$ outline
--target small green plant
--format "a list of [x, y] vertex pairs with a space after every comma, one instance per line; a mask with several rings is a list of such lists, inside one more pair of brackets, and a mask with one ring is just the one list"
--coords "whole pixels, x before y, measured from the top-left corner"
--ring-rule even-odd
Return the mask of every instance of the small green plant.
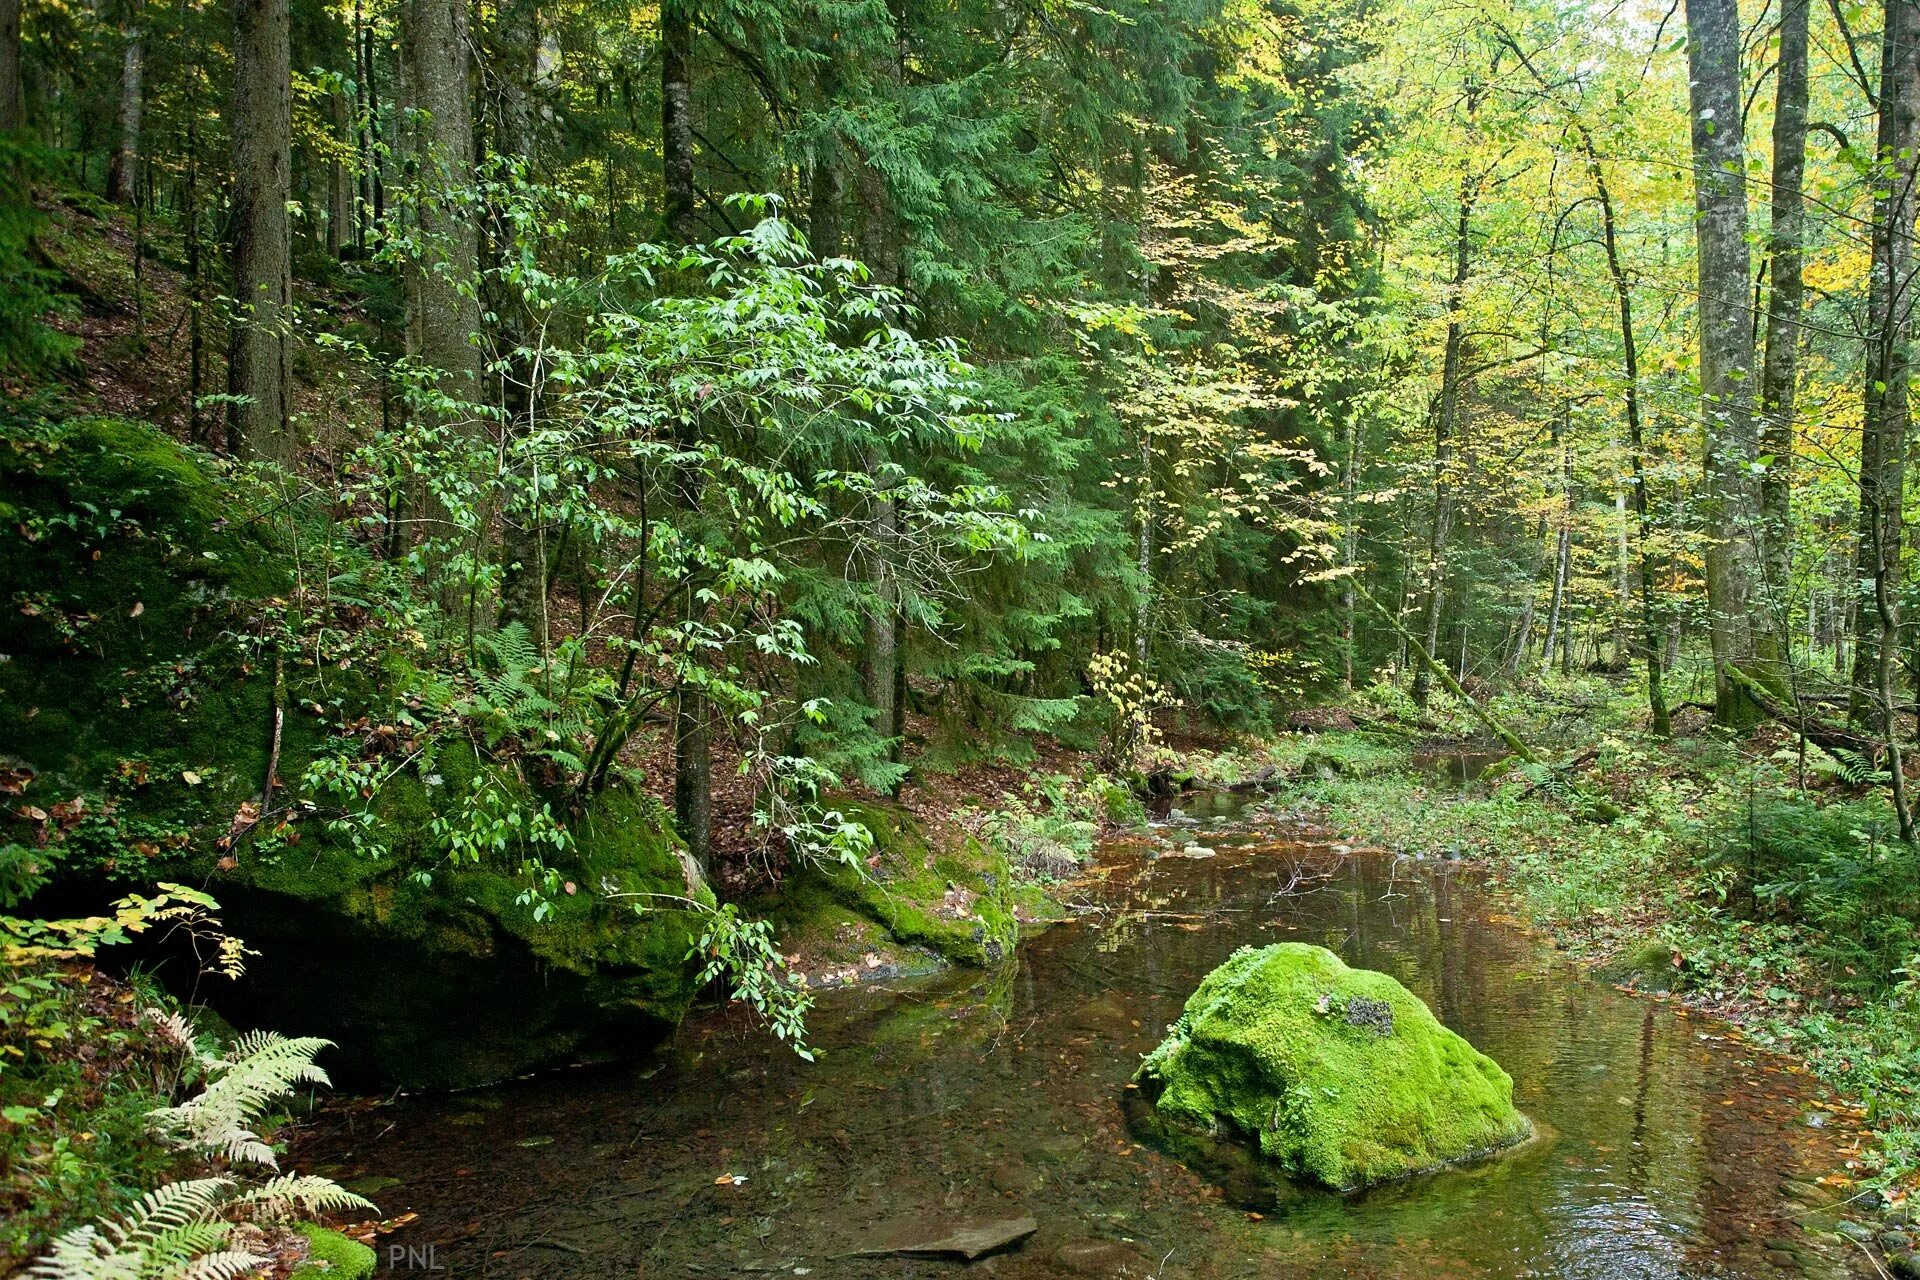
[[1001, 850], [1016, 870], [1041, 881], [1063, 880], [1075, 874], [1094, 849], [1109, 787], [1103, 778], [1081, 783], [1063, 775], [1050, 775], [1024, 785], [1018, 794], [1007, 797], [1001, 807], [990, 811], [968, 810], [957, 816], [975, 835]]
[[812, 1004], [811, 993], [793, 977], [785, 958], [774, 944], [772, 925], [768, 921], [744, 917], [733, 903], [707, 910], [703, 931], [688, 956], [704, 962], [699, 978], [702, 984], [720, 980], [730, 983], [730, 996], [750, 1008], [775, 1036], [806, 1061], [813, 1061], [816, 1055], [805, 1039], [805, 1014]]
[[1162, 738], [1153, 720], [1154, 712], [1170, 704], [1168, 695], [1135, 659], [1119, 651], [1095, 652], [1087, 662], [1087, 677], [1093, 691], [1095, 706], [1103, 727], [1102, 763], [1111, 770], [1142, 769]]

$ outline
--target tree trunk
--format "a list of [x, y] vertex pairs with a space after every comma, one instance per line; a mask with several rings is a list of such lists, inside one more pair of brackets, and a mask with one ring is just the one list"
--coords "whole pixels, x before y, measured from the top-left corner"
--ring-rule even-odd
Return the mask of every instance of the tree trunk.
[[1342, 674], [1344, 687], [1351, 692], [1355, 687], [1356, 643], [1356, 595], [1352, 579], [1360, 570], [1358, 563], [1359, 524], [1356, 503], [1361, 443], [1360, 413], [1351, 407], [1346, 411], [1344, 459], [1341, 478], [1342, 518], [1340, 565], [1343, 570], [1341, 602]]
[[22, 0], [0, 0], [0, 134], [23, 130], [26, 125], [21, 56], [21, 16]]
[[204, 422], [201, 405], [205, 387], [205, 321], [206, 297], [199, 173], [200, 169], [199, 126], [200, 110], [198, 65], [193, 65], [187, 78], [186, 111], [184, 221], [187, 285], [188, 371], [187, 402], [189, 438], [198, 445], [211, 446], [210, 432]]
[[[1462, 381], [1466, 339], [1463, 310], [1465, 289], [1471, 270], [1471, 224], [1477, 193], [1473, 177], [1464, 171], [1460, 180], [1454, 248], [1454, 266], [1446, 296], [1448, 316], [1444, 350], [1441, 387], [1432, 411], [1434, 440], [1433, 515], [1427, 558], [1424, 642], [1428, 654], [1437, 649], [1444, 606], [1448, 553], [1453, 510], [1451, 474], [1456, 428], [1461, 415]], [[1417, 665], [1411, 694], [1416, 707], [1426, 707], [1433, 678], [1430, 664]], [[1471, 118], [1477, 104], [1478, 88], [1470, 86], [1467, 109]]]
[[1698, 272], [1698, 327], [1705, 454], [1703, 524], [1712, 536], [1705, 557], [1711, 645], [1716, 674], [1716, 722], [1727, 728], [1748, 728], [1762, 717], [1744, 683], [1728, 678], [1733, 667], [1766, 685], [1776, 680], [1754, 589], [1762, 572], [1758, 483], [1752, 469], [1759, 452], [1754, 412], [1744, 141], [1741, 132], [1740, 29], [1737, 0], [1687, 0]]
[[1805, 223], [1803, 187], [1808, 113], [1808, 31], [1810, 0], [1782, 0], [1775, 114], [1772, 131], [1773, 165], [1770, 190], [1769, 285], [1760, 394], [1762, 457], [1770, 459], [1759, 483], [1765, 544], [1762, 607], [1781, 639], [1776, 645], [1783, 657], [1792, 652], [1785, 640], [1792, 564], [1791, 484], [1795, 443], [1794, 416], [1800, 319], [1802, 310]]
[[352, 222], [352, 173], [340, 155], [353, 146], [353, 131], [350, 108], [345, 94], [336, 92], [329, 95], [329, 108], [339, 150], [328, 164], [326, 249], [330, 257], [338, 259], [344, 256], [351, 239], [349, 234]]
[[230, 118], [233, 143], [232, 250], [236, 313], [233, 319], [229, 360], [229, 389], [228, 448], [235, 456], [291, 464], [299, 451], [288, 408], [288, 330], [291, 323], [291, 248], [287, 203], [290, 197], [291, 101], [289, 0], [235, 0], [234, 91]]
[[[509, 0], [496, 8], [491, 47], [495, 155], [533, 162], [540, 152], [534, 98], [539, 46], [538, 0]], [[510, 507], [503, 511], [501, 557], [501, 622], [522, 624], [545, 656], [548, 650], [547, 607], [551, 575], [550, 517], [540, 509], [538, 493], [524, 509]], [[496, 273], [489, 309], [495, 321], [495, 365], [500, 369], [497, 399], [509, 441], [532, 432], [537, 409], [532, 362], [521, 354], [535, 342], [531, 315], [503, 272]], [[496, 211], [491, 226], [495, 262], [503, 267], [513, 253], [514, 227]]]
[[[822, 260], [839, 256], [844, 252], [844, 212], [847, 199], [847, 178], [844, 146], [836, 136], [820, 140], [811, 158], [810, 187], [808, 205], [808, 232], [810, 247], [815, 257]], [[816, 43], [815, 52], [819, 60], [815, 78], [815, 92], [819, 101], [828, 104], [838, 103], [841, 95], [841, 69], [838, 62], [837, 31]]]
[[[1888, 5], [1883, 50], [1876, 157], [1861, 449], [1856, 580], [1870, 585], [1859, 606], [1849, 710], [1850, 720], [1895, 746], [1892, 667], [1897, 657], [1904, 466], [1910, 411], [1908, 401], [1914, 277], [1915, 149], [1920, 146], [1920, 51], [1920, 9], [1913, 0], [1893, 0]], [[1894, 779], [1899, 784], [1898, 751], [1894, 746]], [[1904, 792], [1895, 791], [1905, 824]]]
[[[899, 635], [901, 595], [896, 571], [901, 517], [886, 472], [892, 464], [885, 446], [877, 444], [867, 448], [862, 464], [877, 486], [870, 523], [871, 553], [866, 567], [870, 599], [865, 621], [864, 698], [874, 713], [874, 728], [880, 737], [895, 741], [891, 752], [897, 757], [903, 714], [897, 699], [897, 665], [902, 658]], [[863, 157], [856, 180], [861, 207], [860, 251], [874, 284], [895, 290], [904, 288], [904, 253], [898, 212], [885, 177], [871, 156]], [[898, 93], [904, 75], [904, 15], [897, 0], [889, 5], [893, 39], [885, 44], [875, 72], [883, 93]]]
[[1569, 404], [1562, 416], [1554, 419], [1551, 427], [1553, 444], [1558, 452], [1562, 502], [1556, 537], [1548, 615], [1541, 657], [1543, 671], [1550, 671], [1553, 665], [1556, 645], [1562, 642], [1562, 626], [1570, 627], [1566, 620], [1566, 601], [1570, 570], [1571, 534], [1573, 519], [1572, 449], [1564, 440], [1565, 423], [1572, 409]]
[[143, 101], [143, 74], [144, 58], [143, 39], [137, 11], [129, 20], [123, 32], [122, 65], [117, 116], [118, 134], [108, 173], [107, 198], [114, 203], [130, 205], [136, 197], [136, 172], [138, 163]]
[[[452, 205], [453, 194], [471, 185], [474, 143], [470, 90], [470, 37], [467, 4], [462, 0], [408, 0], [403, 15], [402, 52], [408, 101], [417, 121], [411, 143], [417, 166], [417, 212], [422, 253], [409, 272], [414, 351], [422, 361], [441, 375], [441, 390], [456, 401], [471, 404], [479, 398], [483, 355], [474, 340], [481, 330], [480, 305], [471, 288], [478, 264], [478, 233], [472, 218]], [[457, 418], [471, 416], [453, 409]]]
[[[692, 113], [692, 32], [687, 0], [664, 0], [660, 8], [663, 208], [666, 238], [675, 247], [697, 241], [694, 139]], [[701, 691], [683, 679], [675, 711], [675, 808], [677, 828], [702, 872], [709, 868], [712, 850], [711, 751], [710, 705]], [[697, 517], [699, 489], [698, 473], [685, 468], [678, 482], [678, 502], [688, 519]], [[698, 619], [697, 605], [691, 588], [685, 592], [683, 619], [690, 623]], [[681, 446], [690, 451], [697, 443], [697, 429], [690, 422], [683, 428]]]
[[663, 179], [663, 214], [669, 238], [677, 246], [696, 240], [694, 163], [695, 157], [692, 111], [692, 32], [688, 0], [662, 0], [660, 11]]
[[1143, 674], [1148, 668], [1150, 630], [1154, 592], [1153, 555], [1153, 518], [1154, 500], [1152, 435], [1147, 422], [1143, 420], [1137, 425], [1140, 477], [1140, 491], [1137, 504], [1136, 566], [1140, 581], [1134, 608], [1133, 630], [1134, 656], [1138, 671]]
[[356, 74], [356, 139], [359, 174], [355, 228], [356, 251], [363, 258], [367, 255], [374, 226], [384, 214], [380, 155], [379, 101], [371, 30], [366, 21], [363, 0], [354, 0], [354, 27]]
[[[1663, 738], [1671, 735], [1671, 722], [1664, 689], [1663, 629], [1657, 601], [1645, 458], [1644, 430], [1639, 389], [1638, 351], [1633, 322], [1631, 290], [1618, 251], [1616, 214], [1595, 141], [1583, 125], [1578, 129], [1586, 152], [1589, 171], [1602, 211], [1603, 245], [1617, 308], [1619, 330], [1623, 346], [1624, 406], [1630, 456], [1632, 498], [1638, 547], [1637, 578], [1642, 656], [1646, 665], [1646, 681], [1652, 733]], [[1804, 5], [1806, 0], [1786, 0]]]

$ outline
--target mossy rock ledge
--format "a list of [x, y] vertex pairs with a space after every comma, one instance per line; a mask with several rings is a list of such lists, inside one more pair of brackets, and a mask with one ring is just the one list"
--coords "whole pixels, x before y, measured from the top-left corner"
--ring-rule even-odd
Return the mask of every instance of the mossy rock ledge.
[[[899, 967], [907, 971], [949, 964], [989, 968], [1011, 957], [1020, 934], [1020, 913], [1037, 914], [1045, 904], [1024, 900], [1005, 855], [969, 836], [942, 847], [910, 812], [898, 804], [839, 798], [831, 806], [873, 833], [872, 855], [864, 869], [832, 863], [798, 865], [783, 884], [778, 898], [764, 904], [785, 946], [829, 963], [857, 963], [866, 952], [904, 949]], [[916, 966], [907, 955], [923, 957]]]
[[[220, 902], [223, 926], [255, 951], [240, 982], [196, 981], [190, 956], [132, 954], [234, 1023], [335, 1040], [323, 1061], [338, 1081], [452, 1088], [485, 1084], [561, 1062], [632, 1054], [656, 1042], [682, 1018], [697, 994], [699, 914], [671, 908], [674, 897], [710, 900], [660, 804], [634, 787], [616, 785], [567, 818], [575, 845], [554, 867], [568, 885], [541, 920], [521, 897], [529, 882], [508, 863], [452, 866], [429, 832], [435, 818], [463, 805], [480, 779], [531, 805], [539, 801], [515, 767], [485, 759], [461, 739], [443, 746], [430, 772], [404, 767], [380, 788], [370, 835], [380, 852], [351, 848], [318, 817], [298, 813], [284, 838], [225, 841], [247, 803], [259, 800], [276, 734], [274, 664], [245, 661], [233, 634], [252, 634], [296, 579], [282, 522], [251, 518], [218, 462], [137, 421], [84, 418], [0, 427], [0, 602], [0, 765], [32, 776], [25, 794], [0, 813], [0, 845], [37, 839], [21, 811], [63, 805], [85, 816], [68, 835], [53, 881], [25, 910], [55, 915], [91, 913], [112, 898], [166, 879], [204, 887]], [[286, 660], [277, 776], [291, 785], [318, 754], [338, 749], [332, 726], [389, 703], [408, 677], [397, 645], [389, 666]]]
[[1512, 1105], [1512, 1079], [1498, 1065], [1440, 1023], [1422, 1001], [1387, 974], [1350, 968], [1326, 948], [1300, 943], [1241, 949], [1202, 981], [1164, 1042], [1145, 1058], [1135, 1078], [1162, 1126], [1247, 1138], [1285, 1174], [1342, 1190], [1361, 1188], [1493, 1153], [1529, 1138], [1532, 1126]]

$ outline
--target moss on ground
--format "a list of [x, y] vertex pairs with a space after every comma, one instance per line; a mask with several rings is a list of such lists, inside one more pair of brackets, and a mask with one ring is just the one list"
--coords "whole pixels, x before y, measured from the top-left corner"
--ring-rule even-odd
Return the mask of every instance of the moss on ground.
[[309, 1242], [309, 1258], [295, 1267], [288, 1280], [366, 1280], [374, 1274], [378, 1260], [374, 1249], [339, 1233], [313, 1224], [301, 1224], [296, 1228]]
[[1604, 980], [1651, 993], [1671, 993], [1679, 984], [1680, 975], [1674, 963], [1675, 949], [1665, 940], [1651, 938], [1624, 949], [1596, 966], [1595, 972]]
[[1512, 1081], [1498, 1065], [1439, 1023], [1426, 1005], [1387, 974], [1350, 968], [1324, 948], [1296, 942], [1243, 949], [1203, 980], [1165, 1041], [1145, 1059], [1136, 1078], [1162, 1118], [1208, 1131], [1224, 1126], [1249, 1139], [1288, 1173], [1342, 1189], [1370, 1185], [1483, 1154], [1522, 1141], [1532, 1130], [1512, 1105]]

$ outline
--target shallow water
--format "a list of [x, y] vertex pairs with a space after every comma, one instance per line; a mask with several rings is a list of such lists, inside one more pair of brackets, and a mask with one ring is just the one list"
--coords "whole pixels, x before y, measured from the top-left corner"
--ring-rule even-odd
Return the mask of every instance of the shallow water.
[[[722, 1010], [693, 1017], [663, 1054], [639, 1066], [566, 1072], [477, 1094], [350, 1105], [335, 1110], [309, 1139], [303, 1161], [364, 1182], [385, 1214], [419, 1216], [382, 1242], [382, 1267], [544, 1280], [766, 1274], [854, 1277], [991, 1276], [1336, 1277], [1356, 1276], [1637, 1278], [1873, 1274], [1856, 1247], [1836, 1239], [1813, 1178], [1838, 1169], [1850, 1138], [1783, 1061], [1749, 1050], [1720, 1025], [1594, 982], [1506, 924], [1468, 871], [1288, 839], [1256, 812], [1105, 849], [1099, 878], [1079, 890], [1080, 916], [1022, 945], [1017, 965], [896, 986], [826, 993], [810, 1020], [822, 1060], [808, 1066]], [[1542, 1136], [1507, 1156], [1353, 1197], [1316, 1193], [1280, 1204], [1258, 1186], [1214, 1183], [1138, 1143], [1124, 1119], [1125, 1082], [1202, 976], [1239, 945], [1279, 940], [1321, 942], [1351, 963], [1391, 971], [1516, 1078], [1516, 1099]], [[848, 1255], [887, 1240], [1026, 1213], [1040, 1228], [1018, 1248], [974, 1263]], [[1214, 856], [1172, 856], [1192, 839]]]

